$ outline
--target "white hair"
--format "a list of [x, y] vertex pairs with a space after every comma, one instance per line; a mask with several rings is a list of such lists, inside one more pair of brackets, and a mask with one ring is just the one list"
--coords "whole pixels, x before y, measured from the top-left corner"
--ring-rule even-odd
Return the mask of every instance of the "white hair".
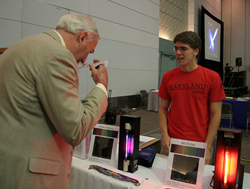
[[95, 21], [88, 15], [84, 14], [68, 14], [61, 17], [57, 25], [56, 24], [56, 29], [61, 29], [74, 34], [80, 33], [84, 31], [88, 31], [88, 35], [87, 40], [90, 41], [97, 37], [99, 40], [100, 38], [96, 25]]

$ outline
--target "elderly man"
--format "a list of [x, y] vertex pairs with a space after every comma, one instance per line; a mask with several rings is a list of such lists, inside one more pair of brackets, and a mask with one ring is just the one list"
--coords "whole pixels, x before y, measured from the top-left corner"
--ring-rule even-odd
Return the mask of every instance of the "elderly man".
[[[68, 188], [69, 176], [74, 146], [78, 145], [82, 141], [95, 125], [106, 110], [107, 102], [107, 89], [108, 79], [106, 67], [101, 64], [97, 70], [91, 63], [90, 68], [92, 73], [92, 77], [96, 85], [82, 102], [78, 93], [78, 84], [79, 80], [77, 64], [85, 61], [89, 53], [93, 53], [98, 41], [99, 37], [95, 22], [89, 16], [81, 14], [73, 14], [63, 16], [57, 25], [55, 30], [48, 31], [22, 40], [13, 45], [2, 54], [0, 60], [0, 131], [0, 189], [19, 188]], [[100, 60], [94, 60], [95, 63]]]

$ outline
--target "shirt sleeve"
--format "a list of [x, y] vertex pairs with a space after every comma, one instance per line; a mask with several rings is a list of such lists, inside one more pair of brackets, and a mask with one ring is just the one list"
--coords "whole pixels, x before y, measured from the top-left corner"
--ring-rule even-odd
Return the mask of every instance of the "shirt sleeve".
[[215, 73], [212, 78], [211, 91], [210, 89], [209, 95], [209, 99], [210, 103], [219, 101], [226, 98], [223, 86], [222, 81], [220, 77], [217, 73]]
[[107, 92], [106, 88], [103, 84], [99, 83], [95, 86], [101, 89], [105, 92], [105, 93], [107, 97]]
[[165, 73], [162, 79], [159, 90], [158, 95], [160, 98], [170, 101], [171, 99], [170, 95], [168, 91], [167, 84], [169, 78], [168, 73], [169, 72]]

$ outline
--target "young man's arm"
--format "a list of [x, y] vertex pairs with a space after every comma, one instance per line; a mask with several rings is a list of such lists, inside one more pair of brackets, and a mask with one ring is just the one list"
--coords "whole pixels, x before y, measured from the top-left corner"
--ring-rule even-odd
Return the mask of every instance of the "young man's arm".
[[171, 139], [168, 134], [167, 121], [168, 114], [168, 110], [170, 103], [170, 101], [162, 99], [161, 98], [161, 103], [158, 111], [159, 123], [161, 131], [162, 139], [162, 144], [164, 148], [167, 152], [169, 152], [170, 144]]
[[210, 103], [210, 121], [209, 123], [207, 136], [205, 142], [207, 143], [206, 158], [205, 163], [208, 164], [210, 160], [211, 157], [210, 152], [212, 144], [216, 135], [217, 135], [217, 131], [219, 127], [221, 119], [221, 115], [222, 101], [218, 101], [216, 102]]

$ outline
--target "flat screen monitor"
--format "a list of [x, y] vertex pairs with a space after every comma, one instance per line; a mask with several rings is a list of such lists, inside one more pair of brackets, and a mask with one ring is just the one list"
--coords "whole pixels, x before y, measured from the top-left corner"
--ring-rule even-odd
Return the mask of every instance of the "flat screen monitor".
[[204, 58], [207, 60], [209, 60], [217, 62], [221, 62], [223, 54], [222, 46], [223, 40], [223, 22], [214, 16], [203, 7], [202, 8], [203, 28], [202, 36], [203, 38], [203, 42]]

